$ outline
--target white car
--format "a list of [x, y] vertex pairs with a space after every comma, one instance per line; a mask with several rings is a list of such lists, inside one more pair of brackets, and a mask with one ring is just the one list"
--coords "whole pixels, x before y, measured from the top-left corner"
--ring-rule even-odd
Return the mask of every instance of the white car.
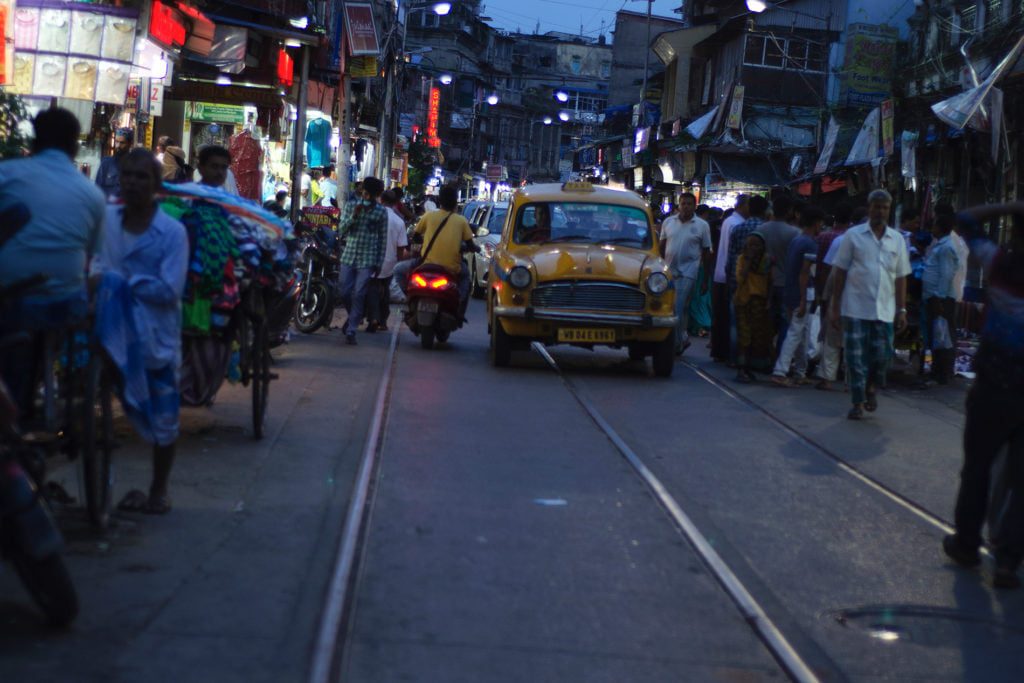
[[468, 253], [466, 265], [470, 268], [473, 297], [482, 298], [487, 289], [490, 260], [493, 253], [501, 238], [501, 234], [508, 214], [509, 207], [508, 203], [492, 203], [480, 208], [476, 216], [475, 234], [474, 243], [480, 247], [480, 253]]

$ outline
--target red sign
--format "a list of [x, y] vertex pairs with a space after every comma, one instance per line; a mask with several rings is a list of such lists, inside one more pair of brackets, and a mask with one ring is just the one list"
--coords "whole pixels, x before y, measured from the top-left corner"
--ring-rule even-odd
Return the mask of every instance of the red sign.
[[486, 176], [488, 181], [496, 182], [501, 180], [503, 173], [503, 167], [500, 165], [494, 165], [488, 164], [486, 171]]
[[279, 83], [286, 86], [291, 86], [294, 81], [294, 62], [285, 48], [280, 48], [278, 53], [277, 76]]
[[434, 86], [430, 91], [427, 126], [427, 142], [429, 147], [438, 148], [442, 145], [438, 133], [438, 126], [440, 110], [440, 89]]
[[345, 19], [348, 42], [348, 54], [353, 56], [370, 55], [377, 56], [380, 51], [372, 7], [370, 4], [349, 3], [345, 5]]
[[149, 29], [149, 37], [154, 40], [169, 48], [179, 48], [185, 45], [186, 37], [186, 27], [181, 13], [176, 9], [157, 0], [153, 1]]

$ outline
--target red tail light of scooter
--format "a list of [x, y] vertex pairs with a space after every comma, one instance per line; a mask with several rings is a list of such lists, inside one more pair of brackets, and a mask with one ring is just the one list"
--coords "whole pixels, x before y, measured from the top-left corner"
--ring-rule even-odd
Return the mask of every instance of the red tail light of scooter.
[[414, 274], [412, 277], [412, 281], [415, 286], [422, 288], [442, 289], [450, 284], [450, 280], [444, 276], [440, 276], [431, 278], [429, 276], [425, 277], [420, 274]]

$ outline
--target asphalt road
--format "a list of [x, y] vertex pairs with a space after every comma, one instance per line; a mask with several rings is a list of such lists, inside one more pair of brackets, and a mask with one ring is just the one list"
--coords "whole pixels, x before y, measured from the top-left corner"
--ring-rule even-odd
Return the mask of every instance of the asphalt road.
[[[878, 415], [861, 423], [846, 422], [847, 395], [734, 384], [696, 342], [669, 381], [654, 378], [647, 364], [627, 361], [625, 351], [551, 348], [560, 375], [535, 351], [517, 353], [507, 370], [488, 365], [484, 307], [474, 301], [469, 325], [435, 351], [423, 351], [409, 330], [401, 330], [370, 496], [339, 633], [335, 634], [333, 681], [787, 681], [783, 664], [756, 631], [665, 504], [676, 504], [802, 662], [822, 681], [1020, 681], [1024, 670], [1024, 594], [990, 589], [988, 570], [967, 572], [947, 564], [938, 545], [955, 496], [963, 416], [954, 394], [924, 394], [897, 389], [884, 393]], [[213, 409], [188, 412], [172, 491], [176, 509], [166, 518], [121, 515], [110, 534], [98, 538], [83, 528], [76, 508], [61, 512], [83, 613], [68, 634], [47, 633], [6, 567], [0, 568], [0, 682], [13, 681], [307, 681], [340, 542], [387, 354], [387, 336], [361, 335], [359, 347], [344, 347], [336, 330], [294, 340], [281, 357], [271, 395], [269, 439], [257, 444], [248, 435], [248, 396], [238, 388], [225, 389]], [[149, 454], [136, 444], [118, 451], [119, 490], [146, 482]], [[663, 488], [658, 496], [622, 453], [624, 446]], [[588, 402], [620, 442], [612, 441], [578, 399]], [[56, 473], [75, 491], [71, 470]]]

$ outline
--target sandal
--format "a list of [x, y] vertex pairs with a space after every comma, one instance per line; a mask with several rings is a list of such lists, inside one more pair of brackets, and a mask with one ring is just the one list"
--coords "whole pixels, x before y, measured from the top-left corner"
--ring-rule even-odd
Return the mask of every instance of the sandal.
[[791, 383], [789, 379], [782, 375], [772, 375], [771, 378], [772, 383], [780, 387], [790, 387]]
[[162, 515], [168, 513], [171, 509], [171, 504], [170, 499], [166, 496], [161, 496], [154, 498], [137, 489], [129, 492], [117, 505], [117, 510], [125, 512], [136, 512], [148, 514], [155, 514]]
[[868, 412], [873, 412], [877, 409], [878, 405], [877, 400], [877, 396], [876, 392], [870, 392], [866, 394], [866, 399], [864, 407]]
[[847, 419], [852, 420], [860, 420], [864, 418], [864, 413], [861, 407], [854, 405], [848, 413]]

